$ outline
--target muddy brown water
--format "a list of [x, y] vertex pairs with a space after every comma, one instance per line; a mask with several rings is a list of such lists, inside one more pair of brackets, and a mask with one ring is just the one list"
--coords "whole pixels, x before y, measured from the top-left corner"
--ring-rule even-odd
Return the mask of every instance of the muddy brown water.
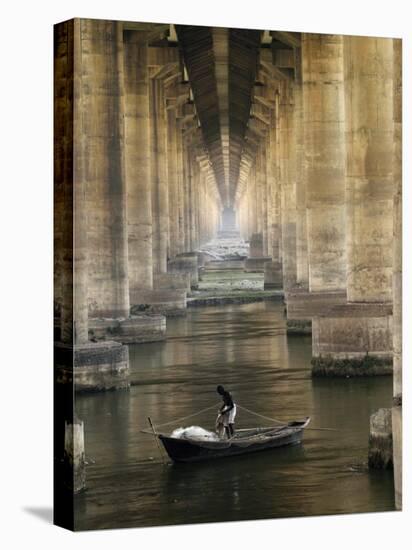
[[[392, 377], [353, 379], [312, 379], [310, 373], [311, 337], [286, 337], [282, 303], [264, 303], [198, 308], [189, 311], [186, 318], [168, 320], [168, 338], [166, 342], [129, 346], [133, 386], [131, 390], [78, 396], [76, 400], [77, 413], [85, 422], [85, 440], [87, 460], [87, 490], [75, 498], [75, 529], [94, 529], [336, 514], [394, 510], [393, 472], [389, 471], [367, 471], [369, 415], [378, 408], [391, 406]], [[214, 388], [219, 383], [227, 387], [240, 405], [273, 418], [288, 420], [311, 416], [311, 427], [330, 427], [339, 431], [306, 430], [302, 445], [202, 463], [182, 465], [162, 465], [154, 438], [139, 431], [147, 428], [148, 415], [159, 425], [217, 404], [215, 408], [193, 419], [164, 427], [165, 432], [184, 425], [198, 425], [212, 430], [219, 400]], [[236, 422], [238, 428], [269, 424], [239, 410]]]

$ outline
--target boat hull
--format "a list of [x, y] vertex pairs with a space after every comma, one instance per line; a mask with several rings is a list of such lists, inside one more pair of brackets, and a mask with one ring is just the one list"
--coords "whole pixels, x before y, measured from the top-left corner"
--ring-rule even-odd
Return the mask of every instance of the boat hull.
[[159, 438], [170, 458], [175, 462], [196, 462], [247, 454], [301, 443], [303, 435], [303, 431], [309, 420], [308, 420], [300, 426], [287, 428], [281, 431], [273, 437], [259, 438], [240, 438], [229, 441], [225, 440], [217, 442], [203, 442], [187, 439], [180, 439], [159, 435]]

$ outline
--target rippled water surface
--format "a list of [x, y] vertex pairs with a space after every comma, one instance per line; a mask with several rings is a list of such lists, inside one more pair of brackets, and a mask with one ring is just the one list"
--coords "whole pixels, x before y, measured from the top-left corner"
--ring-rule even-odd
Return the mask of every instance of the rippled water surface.
[[[92, 529], [235, 520], [394, 510], [393, 472], [369, 472], [366, 467], [370, 413], [378, 408], [391, 406], [392, 382], [391, 377], [333, 380], [312, 379], [310, 375], [311, 337], [286, 337], [282, 304], [272, 302], [264, 303], [190, 309], [186, 318], [168, 320], [168, 338], [166, 342], [130, 346], [130, 355], [133, 385], [129, 391], [85, 395], [76, 398], [77, 413], [85, 422], [85, 438], [87, 461], [87, 491], [75, 498], [76, 529]], [[148, 415], [159, 425], [211, 406], [217, 406], [199, 417], [161, 428], [167, 432], [181, 425], [194, 424], [213, 429], [218, 403], [215, 387], [219, 383], [228, 387], [240, 405], [273, 418], [288, 420], [312, 416], [311, 427], [329, 427], [338, 431], [305, 430], [303, 445], [190, 465], [162, 465], [154, 438], [139, 431], [147, 428]], [[268, 424], [240, 410], [235, 424], [239, 428]]]

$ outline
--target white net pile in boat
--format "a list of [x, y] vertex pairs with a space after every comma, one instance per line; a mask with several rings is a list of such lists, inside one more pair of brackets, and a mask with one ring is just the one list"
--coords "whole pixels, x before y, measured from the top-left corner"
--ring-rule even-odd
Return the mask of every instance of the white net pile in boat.
[[175, 438], [184, 439], [188, 438], [197, 440], [202, 441], [219, 441], [219, 437], [214, 433], [204, 429], [198, 426], [191, 426], [186, 428], [181, 427], [177, 429], [172, 432], [171, 437]]

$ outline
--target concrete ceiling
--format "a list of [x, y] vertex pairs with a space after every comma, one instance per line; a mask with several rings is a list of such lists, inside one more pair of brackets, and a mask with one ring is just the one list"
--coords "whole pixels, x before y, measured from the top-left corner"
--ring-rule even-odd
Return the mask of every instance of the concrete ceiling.
[[253, 89], [258, 63], [261, 31], [252, 30], [216, 28], [195, 26], [177, 25], [176, 31], [192, 89], [197, 112], [205, 142], [224, 206], [233, 205], [238, 180], [245, 135], [251, 107]]

